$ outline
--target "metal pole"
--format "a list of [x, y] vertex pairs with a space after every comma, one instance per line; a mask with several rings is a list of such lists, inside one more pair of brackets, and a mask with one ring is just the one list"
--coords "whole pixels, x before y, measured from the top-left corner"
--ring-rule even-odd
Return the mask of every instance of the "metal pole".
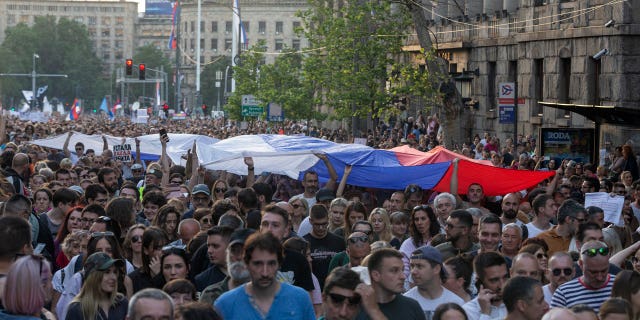
[[516, 79], [514, 83], [514, 135], [514, 147], [517, 153], [518, 133], [518, 85], [517, 76], [516, 74]]
[[180, 83], [180, 33], [181, 13], [180, 15], [181, 10], [177, 10], [178, 13], [176, 17], [176, 22], [175, 26], [176, 30], [176, 42], [178, 45], [176, 46], [175, 61], [176, 65], [175, 74], [175, 105], [174, 109], [178, 112], [182, 111], [181, 110], [180, 105], [180, 92], [181, 88]]
[[[197, 18], [196, 47], [196, 51], [197, 51], [196, 55], [197, 59], [196, 66], [196, 96], [198, 109], [202, 103], [202, 99], [200, 91], [200, 84], [201, 62], [201, 0], [198, 0], [197, 5]], [[204, 111], [203, 114], [204, 116]]]
[[32, 60], [32, 76], [31, 74], [32, 82], [32, 99], [30, 105], [31, 103], [31, 109], [34, 110], [36, 105], [36, 74], [36, 58], [39, 58], [39, 54], [33, 53]]

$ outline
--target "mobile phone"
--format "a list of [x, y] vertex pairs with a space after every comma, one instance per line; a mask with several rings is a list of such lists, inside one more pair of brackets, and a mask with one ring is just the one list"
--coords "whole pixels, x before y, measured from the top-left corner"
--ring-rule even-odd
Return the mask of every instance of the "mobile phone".
[[160, 137], [162, 140], [165, 136], [166, 137], [166, 141], [169, 142], [169, 140], [166, 129], [165, 128], [161, 128], [159, 131]]

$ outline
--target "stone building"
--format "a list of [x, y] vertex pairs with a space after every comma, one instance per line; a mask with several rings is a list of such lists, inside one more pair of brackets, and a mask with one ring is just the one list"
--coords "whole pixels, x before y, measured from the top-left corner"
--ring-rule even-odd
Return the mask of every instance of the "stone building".
[[[469, 135], [485, 132], [496, 134], [501, 140], [513, 136], [514, 125], [501, 123], [498, 100], [500, 92], [499, 83], [518, 81], [518, 96], [525, 101], [518, 109], [518, 133], [536, 136], [540, 127], [593, 128], [594, 122], [576, 113], [550, 107], [550, 105], [599, 106], [610, 106], [639, 109], [640, 91], [636, 89], [640, 75], [639, 12], [631, 9], [640, 4], [637, 0], [462, 0], [424, 7], [426, 14], [431, 17], [429, 29], [435, 36], [434, 44], [440, 55], [449, 62], [449, 71], [457, 76], [459, 89], [470, 85], [465, 112], [470, 119]], [[633, 127], [603, 125], [599, 145], [609, 142], [620, 144], [631, 138], [638, 144], [640, 139]], [[418, 48], [417, 39], [411, 38], [405, 50], [414, 51]]]
[[[295, 35], [295, 29], [301, 26], [301, 19], [296, 17], [296, 13], [307, 8], [306, 0], [239, 0], [240, 15], [246, 36], [247, 43], [242, 50], [248, 49], [262, 40], [266, 43], [266, 57], [265, 62], [272, 63], [277, 55], [285, 48], [300, 49], [307, 46], [306, 40]], [[216, 60], [220, 56], [230, 56], [232, 51], [233, 9], [231, 5], [233, 1], [219, 0], [201, 0], [201, 22], [200, 26], [201, 38], [201, 64], [206, 64]], [[185, 76], [183, 86], [183, 93], [187, 100], [195, 98], [196, 79], [195, 75], [197, 59], [196, 50], [197, 1], [193, 0], [180, 1], [182, 7], [180, 16], [179, 37], [179, 44], [182, 51], [181, 69]]]
[[116, 1], [83, 1], [25, 0], [0, 0], [0, 44], [4, 39], [6, 29], [20, 23], [33, 24], [36, 16], [53, 16], [59, 19], [63, 17], [86, 25], [90, 37], [93, 41], [94, 49], [97, 56], [104, 61], [106, 70], [111, 70], [122, 65], [122, 61], [133, 54], [135, 30], [134, 26], [138, 15], [138, 6], [136, 2]]

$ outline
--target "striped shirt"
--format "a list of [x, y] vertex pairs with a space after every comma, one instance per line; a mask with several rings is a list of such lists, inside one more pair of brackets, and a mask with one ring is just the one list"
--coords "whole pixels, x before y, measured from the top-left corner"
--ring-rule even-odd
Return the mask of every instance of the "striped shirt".
[[570, 307], [579, 304], [585, 304], [594, 309], [597, 314], [603, 302], [610, 298], [615, 275], [609, 274], [606, 284], [603, 287], [595, 289], [590, 288], [582, 281], [583, 277], [574, 279], [564, 284], [557, 288], [552, 298], [551, 307]]

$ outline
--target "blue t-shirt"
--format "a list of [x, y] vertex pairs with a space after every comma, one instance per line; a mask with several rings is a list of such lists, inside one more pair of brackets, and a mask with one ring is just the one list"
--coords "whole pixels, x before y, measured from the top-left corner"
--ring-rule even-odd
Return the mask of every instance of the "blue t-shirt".
[[308, 293], [301, 288], [284, 283], [280, 283], [280, 289], [275, 296], [268, 313], [264, 318], [258, 310], [253, 306], [245, 289], [246, 284], [224, 293], [216, 300], [214, 304], [217, 309], [225, 320], [245, 320], [280, 319], [315, 320], [315, 313]]

